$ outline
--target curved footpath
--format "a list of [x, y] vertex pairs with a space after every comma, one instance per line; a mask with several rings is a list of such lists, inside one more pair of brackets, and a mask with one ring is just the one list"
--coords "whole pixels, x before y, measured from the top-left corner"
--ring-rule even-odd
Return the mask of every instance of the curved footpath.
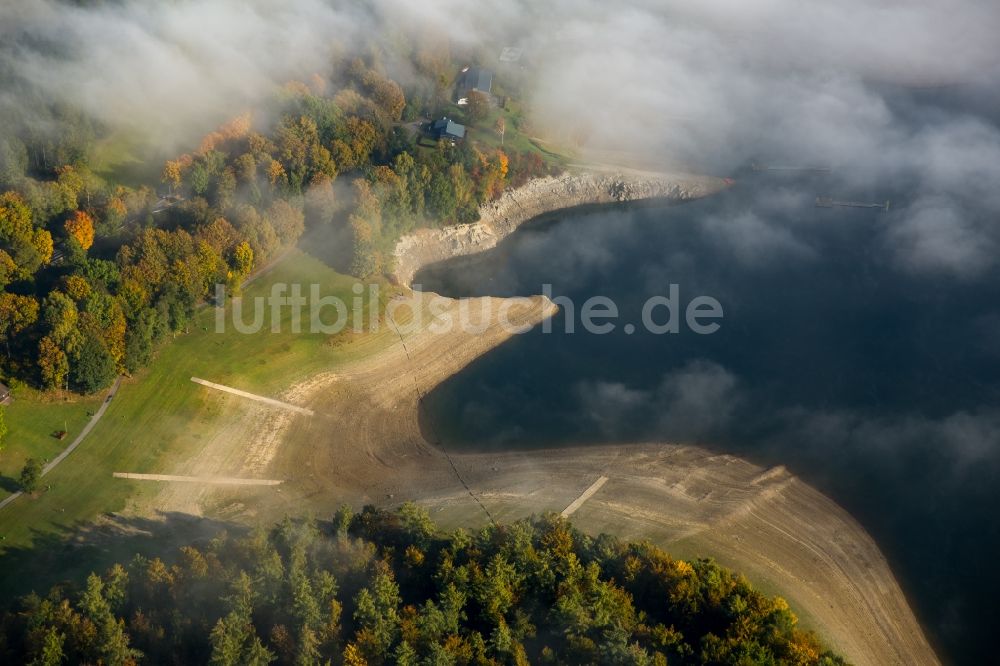
[[[252, 467], [254, 474], [287, 481], [277, 488], [220, 488], [168, 483], [155, 506], [162, 511], [180, 510], [265, 520], [346, 503], [392, 506], [411, 498], [427, 506], [438, 523], [446, 527], [473, 526], [493, 518], [510, 521], [541, 512], [573, 510], [573, 524], [592, 533], [607, 532], [629, 539], [648, 539], [680, 557], [709, 556], [744, 573], [766, 591], [784, 596], [807, 624], [854, 664], [939, 664], [877, 544], [846, 511], [780, 466], [767, 471], [742, 459], [675, 442], [490, 453], [448, 452], [436, 438], [422, 411], [422, 399], [429, 391], [514, 335], [501, 321], [531, 327], [552, 316], [558, 308], [545, 297], [450, 299], [429, 293], [412, 292], [393, 301], [394, 323], [368, 339], [391, 342], [364, 359], [312, 377], [273, 397], [313, 410], [313, 416], [272, 409], [256, 401], [239, 406], [237, 429], [211, 439], [199, 455], [172, 473], [200, 476], [231, 476]], [[414, 234], [397, 245], [397, 277], [405, 286], [426, 263], [488, 249], [530, 218], [568, 206], [662, 197], [677, 200], [703, 196], [726, 186], [721, 179], [632, 173], [578, 173], [536, 180], [484, 208], [482, 222], [464, 227]], [[419, 309], [433, 315], [418, 325], [411, 325], [407, 313]], [[466, 319], [470, 326], [447, 326]]]

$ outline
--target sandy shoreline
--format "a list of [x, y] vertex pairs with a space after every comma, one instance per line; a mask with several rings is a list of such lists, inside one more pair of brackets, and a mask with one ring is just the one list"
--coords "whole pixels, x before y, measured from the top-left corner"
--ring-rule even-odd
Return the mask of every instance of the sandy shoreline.
[[[163, 490], [154, 508], [258, 521], [311, 511], [328, 515], [338, 504], [394, 506], [409, 498], [428, 506], [436, 522], [447, 527], [483, 525], [489, 518], [513, 520], [544, 511], [561, 512], [603, 476], [608, 481], [574, 511], [573, 523], [590, 533], [607, 532], [629, 539], [646, 538], [682, 557], [709, 556], [744, 573], [770, 593], [779, 594], [836, 650], [856, 664], [939, 664], [881, 551], [860, 525], [834, 502], [780, 467], [767, 470], [738, 458], [675, 442], [493, 453], [447, 451], [421, 428], [423, 395], [513, 336], [497, 317], [504, 304], [513, 325], [535, 326], [558, 311], [552, 302], [538, 295], [529, 299], [469, 299], [476, 332], [457, 327], [433, 330], [433, 321], [399, 333], [387, 324], [367, 338], [381, 340], [377, 351], [363, 359], [307, 379], [275, 397], [313, 410], [314, 417], [283, 411], [280, 416], [259, 403], [241, 404], [232, 431], [215, 436], [197, 457], [171, 473], [199, 476], [230, 476], [251, 468], [260, 477], [286, 480], [279, 491], [256, 488], [194, 488], [180, 483]], [[590, 174], [579, 180], [536, 182], [530, 201], [516, 192], [480, 222], [463, 229], [421, 233], [398, 245], [397, 279], [404, 284], [426, 263], [489, 249], [524, 222], [553, 209], [557, 192], [588, 182], [567, 204], [602, 203], [617, 175]], [[681, 186], [677, 177], [646, 179], [623, 200], [638, 200], [642, 191], [658, 197], [695, 198], [725, 186], [719, 179], [692, 180]], [[437, 321], [459, 318], [460, 301], [412, 291], [404, 299], [414, 306], [439, 298]]]

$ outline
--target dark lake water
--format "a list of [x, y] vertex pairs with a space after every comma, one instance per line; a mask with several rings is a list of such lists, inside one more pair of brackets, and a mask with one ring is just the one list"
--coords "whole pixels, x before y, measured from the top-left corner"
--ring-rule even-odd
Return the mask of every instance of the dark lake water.
[[[575, 302], [577, 333], [565, 333], [565, 307], [548, 333], [537, 329], [514, 338], [432, 392], [425, 402], [437, 434], [448, 447], [483, 450], [656, 440], [694, 442], [768, 465], [783, 464], [828, 494], [857, 517], [877, 540], [940, 653], [970, 664], [989, 653], [1000, 591], [994, 562], [1000, 551], [1000, 473], [1000, 276], [992, 267], [968, 272], [923, 270], [897, 232], [907, 212], [815, 207], [815, 197], [829, 188], [822, 175], [800, 178], [748, 173], [728, 193], [682, 206], [578, 211], [527, 225], [491, 252], [430, 267], [415, 278], [424, 289], [455, 296], [539, 294], [546, 288]], [[682, 324], [679, 334], [652, 334], [641, 325], [642, 306], [650, 296], [669, 294], [670, 284], [678, 285], [682, 308], [695, 296], [713, 296], [725, 310], [718, 333], [698, 336]], [[600, 336], [579, 331], [580, 306], [595, 294], [612, 298], [620, 313], [615, 331]], [[906, 192], [854, 191], [843, 195], [880, 201]]]

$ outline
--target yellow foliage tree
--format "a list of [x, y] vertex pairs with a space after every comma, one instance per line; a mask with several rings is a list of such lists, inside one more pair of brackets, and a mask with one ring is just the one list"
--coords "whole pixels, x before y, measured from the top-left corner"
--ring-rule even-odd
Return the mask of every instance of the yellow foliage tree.
[[[50, 233], [46, 229], [37, 228], [33, 225], [31, 209], [22, 197], [13, 190], [0, 194], [0, 247], [11, 258], [18, 257], [15, 265], [16, 269], [12, 275], [8, 274], [6, 279], [27, 278], [34, 274], [42, 264], [48, 263], [51, 259], [53, 246]], [[5, 260], [6, 272], [10, 273], [10, 264]]]
[[14, 277], [17, 271], [17, 266], [10, 254], [4, 250], [0, 248], [0, 289], [6, 286]]
[[110, 315], [110, 321], [108, 325], [102, 332], [109, 352], [116, 365], [118, 372], [125, 372], [124, 360], [125, 351], [126, 320], [120, 304], [116, 301], [113, 309]]
[[368, 662], [364, 657], [361, 651], [357, 645], [353, 643], [349, 643], [345, 648], [343, 652], [343, 663], [347, 666], [367, 666]]
[[248, 275], [253, 268], [254, 258], [254, 253], [252, 248], [247, 241], [243, 241], [236, 246], [234, 253], [234, 267], [239, 276], [244, 277]]
[[42, 263], [46, 264], [50, 262], [53, 254], [54, 247], [54, 243], [50, 232], [44, 229], [36, 229], [33, 234], [32, 243], [42, 260]]
[[39, 366], [44, 385], [48, 388], [56, 388], [64, 385], [69, 369], [67, 354], [48, 336], [44, 336], [39, 343]]
[[129, 270], [123, 271], [123, 277], [120, 288], [120, 295], [129, 311], [133, 313], [136, 313], [148, 304], [149, 297], [149, 293], [140, 280], [135, 277], [139, 272], [133, 267], [129, 267]]
[[90, 286], [86, 279], [78, 275], [70, 275], [64, 278], [64, 291], [72, 299], [77, 302], [84, 300], [91, 295], [92, 291]]
[[31, 296], [24, 296], [0, 291], [0, 339], [6, 340], [17, 335], [37, 321], [39, 312], [39, 302]]
[[165, 164], [161, 177], [161, 181], [169, 186], [172, 190], [180, 187], [182, 180], [182, 165], [180, 160], [168, 160]]
[[281, 162], [272, 159], [272, 160], [268, 168], [268, 175], [269, 181], [272, 186], [276, 186], [279, 180], [283, 182], [285, 178], [286, 174], [285, 170]]

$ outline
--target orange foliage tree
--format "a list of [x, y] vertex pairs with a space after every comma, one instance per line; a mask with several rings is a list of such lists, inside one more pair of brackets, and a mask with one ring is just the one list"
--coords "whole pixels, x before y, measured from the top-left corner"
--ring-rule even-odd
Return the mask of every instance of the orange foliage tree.
[[77, 210], [73, 214], [65, 223], [65, 228], [68, 234], [75, 239], [84, 250], [88, 249], [93, 245], [94, 239], [94, 226], [93, 221], [89, 214], [83, 211]]

